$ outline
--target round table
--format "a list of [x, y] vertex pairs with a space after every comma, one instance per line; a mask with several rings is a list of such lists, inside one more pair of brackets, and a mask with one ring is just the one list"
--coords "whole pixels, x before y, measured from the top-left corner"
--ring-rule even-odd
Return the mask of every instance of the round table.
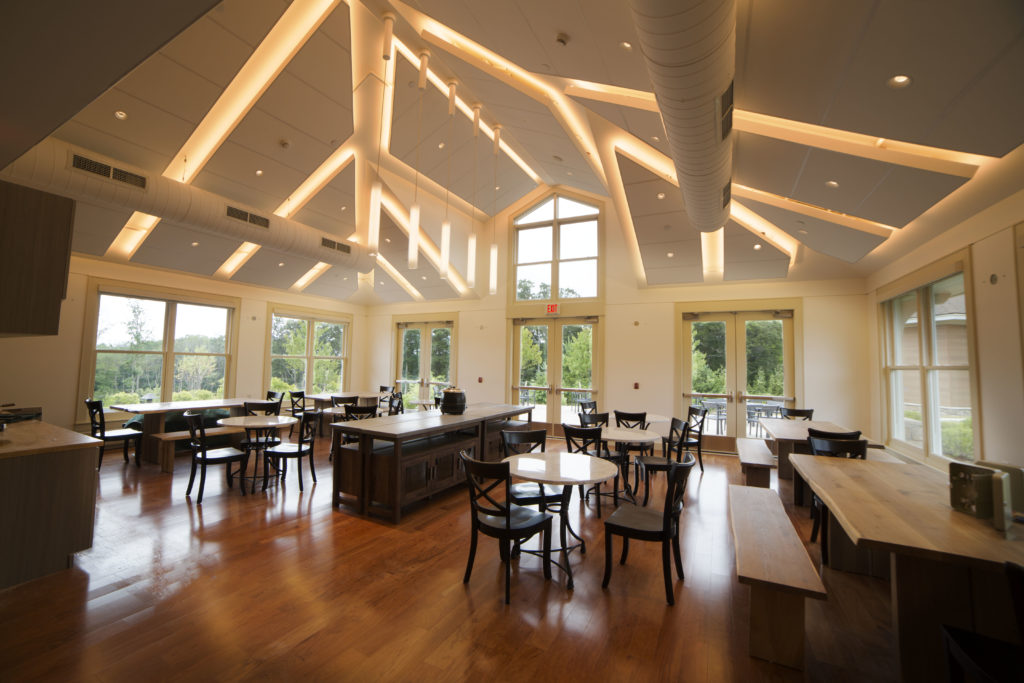
[[[628, 444], [653, 444], [661, 441], [662, 435], [655, 431], [617, 427], [602, 427], [602, 440], [617, 442], [622, 463], [623, 491], [635, 502], [635, 491], [631, 490], [629, 484], [629, 461]], [[612, 496], [617, 506], [617, 489]]]
[[[595, 484], [614, 478], [618, 471], [614, 464], [604, 459], [576, 453], [556, 453], [533, 453], [510, 456], [503, 461], [510, 464], [510, 474], [514, 477], [542, 484], [563, 485], [562, 498], [559, 511], [561, 548], [551, 550], [562, 552], [564, 564], [554, 563], [567, 573], [567, 587], [573, 590], [573, 577], [568, 555], [570, 551], [579, 546], [585, 554], [585, 545], [582, 538], [571, 528], [568, 517], [568, 508], [573, 486]], [[567, 532], [580, 541], [581, 543], [568, 546]]]
[[[254, 443], [283, 427], [293, 425], [298, 422], [298, 418], [291, 416], [265, 415], [245, 415], [222, 418], [217, 421], [217, 425], [232, 427], [242, 427], [246, 432], [246, 438], [250, 443]], [[255, 491], [256, 471], [258, 467], [258, 462], [254, 464], [252, 490]], [[267, 462], [264, 458], [264, 476], [267, 476]], [[239, 475], [243, 480], [242, 486], [247, 475], [243, 472]]]

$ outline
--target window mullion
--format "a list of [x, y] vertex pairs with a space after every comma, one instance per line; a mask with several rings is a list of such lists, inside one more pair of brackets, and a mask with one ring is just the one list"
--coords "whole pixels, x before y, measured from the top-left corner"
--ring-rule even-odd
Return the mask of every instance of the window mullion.
[[163, 366], [161, 400], [168, 401], [173, 400], [174, 378], [174, 349], [177, 302], [173, 301], [168, 301], [165, 306], [165, 313], [163, 343], [164, 361]]

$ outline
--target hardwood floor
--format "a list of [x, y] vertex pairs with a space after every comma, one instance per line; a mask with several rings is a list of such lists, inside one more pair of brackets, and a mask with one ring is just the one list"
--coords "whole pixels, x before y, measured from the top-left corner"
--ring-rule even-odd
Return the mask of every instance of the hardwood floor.
[[[748, 588], [737, 583], [727, 507], [727, 484], [742, 482], [735, 457], [705, 455], [705, 473], [695, 471], [687, 488], [682, 543], [685, 582], [676, 582], [676, 606], [665, 604], [659, 547], [654, 544], [632, 543], [627, 566], [618, 565], [619, 540], [610, 587], [602, 591], [603, 527], [593, 507], [582, 509], [573, 495], [573, 524], [587, 541], [587, 555], [572, 554], [576, 590], [567, 592], [561, 571], [545, 583], [538, 558], [523, 554], [513, 567], [512, 605], [503, 604], [503, 573], [495, 542], [482, 537], [470, 584], [462, 584], [469, 543], [468, 495], [461, 487], [410, 510], [399, 526], [331, 508], [327, 438], [318, 441], [318, 484], [300, 493], [293, 470], [284, 483], [247, 497], [226, 488], [222, 468], [210, 469], [202, 507], [185, 498], [187, 460], [179, 458], [174, 476], [161, 474], [155, 465], [125, 465], [111, 452], [100, 472], [94, 547], [78, 556], [75, 568], [0, 592], [0, 680], [154, 681], [159, 680], [461, 680], [484, 677], [501, 680], [853, 681], [896, 680], [896, 660], [890, 623], [887, 581], [824, 570], [828, 601], [807, 601], [806, 671], [796, 671], [751, 658], [747, 653]], [[810, 538], [808, 510], [787, 508], [802, 538]], [[651, 498], [660, 505], [664, 476], [659, 475]], [[817, 563], [818, 546], [806, 546]]]

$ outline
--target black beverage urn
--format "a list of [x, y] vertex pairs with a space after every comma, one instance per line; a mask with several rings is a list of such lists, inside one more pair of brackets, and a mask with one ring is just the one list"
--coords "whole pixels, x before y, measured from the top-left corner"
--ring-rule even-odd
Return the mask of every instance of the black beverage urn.
[[441, 413], [446, 414], [459, 415], [463, 414], [466, 408], [466, 396], [463, 390], [456, 388], [450, 388], [443, 391], [440, 407]]

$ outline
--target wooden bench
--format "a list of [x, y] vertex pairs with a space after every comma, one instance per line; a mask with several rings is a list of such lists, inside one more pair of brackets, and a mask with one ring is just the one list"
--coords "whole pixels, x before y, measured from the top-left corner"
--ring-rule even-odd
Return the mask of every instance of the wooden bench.
[[737, 450], [746, 485], [756, 487], [770, 488], [771, 468], [776, 467], [776, 461], [765, 441], [757, 439], [737, 438], [736, 443]]
[[804, 649], [804, 598], [826, 599], [826, 590], [787, 514], [778, 495], [772, 490], [747, 486], [729, 485], [729, 504], [739, 582], [751, 586], [750, 596], [749, 655], [798, 669], [803, 669]]
[[[189, 430], [158, 433], [150, 435], [158, 442], [157, 457], [162, 472], [172, 473], [174, 469], [175, 443], [179, 441], [187, 441], [191, 438]], [[204, 429], [207, 437], [227, 435], [244, 434], [244, 429], [237, 427], [213, 427]]]

